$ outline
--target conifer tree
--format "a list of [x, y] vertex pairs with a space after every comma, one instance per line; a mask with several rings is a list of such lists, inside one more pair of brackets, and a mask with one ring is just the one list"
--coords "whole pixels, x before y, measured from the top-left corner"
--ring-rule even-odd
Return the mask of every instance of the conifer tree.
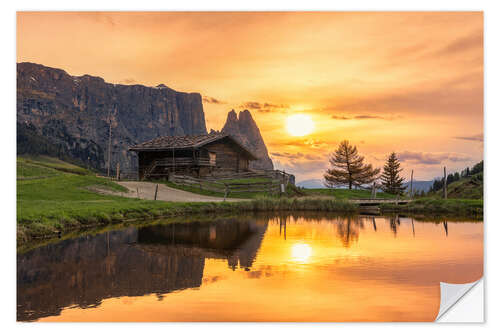
[[330, 157], [329, 161], [332, 168], [327, 170], [324, 175], [325, 185], [330, 188], [339, 185], [347, 185], [350, 190], [353, 185], [357, 186], [373, 182], [377, 177], [380, 172], [380, 168], [373, 168], [371, 164], [364, 164], [364, 156], [359, 156], [356, 146], [350, 145], [348, 141], [344, 140], [339, 145], [335, 152]]
[[400, 176], [402, 169], [395, 153], [394, 152], [389, 155], [384, 168], [381, 178], [383, 191], [388, 193], [395, 194], [403, 195], [406, 188], [403, 184], [404, 178]]

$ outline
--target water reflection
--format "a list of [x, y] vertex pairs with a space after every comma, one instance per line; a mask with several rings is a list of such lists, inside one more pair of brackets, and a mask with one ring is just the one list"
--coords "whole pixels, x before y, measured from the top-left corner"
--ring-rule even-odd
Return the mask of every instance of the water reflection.
[[[136, 321], [277, 320], [349, 321], [354, 320], [432, 320], [439, 306], [439, 282], [461, 283], [473, 281], [482, 276], [482, 223], [440, 222], [424, 222], [400, 216], [383, 217], [366, 215], [343, 217], [316, 214], [300, 215], [262, 215], [183, 223], [158, 224], [140, 228], [133, 227], [59, 242], [17, 256], [17, 320], [53, 320], [88, 321], [132, 320]], [[387, 294], [394, 298], [388, 303]]]

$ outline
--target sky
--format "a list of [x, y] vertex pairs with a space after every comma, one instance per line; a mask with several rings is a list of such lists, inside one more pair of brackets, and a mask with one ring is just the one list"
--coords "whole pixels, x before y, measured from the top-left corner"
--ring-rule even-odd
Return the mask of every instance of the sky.
[[[155, 86], [161, 83], [177, 91], [198, 92], [203, 96], [207, 128], [221, 129], [230, 110], [250, 110], [260, 129], [275, 167], [296, 174], [297, 180], [320, 179], [328, 166], [328, 156], [342, 140], [349, 140], [370, 163], [381, 168], [389, 153], [396, 152], [402, 163], [404, 177], [408, 179], [412, 169], [416, 180], [429, 180], [442, 175], [443, 165], [450, 171], [459, 171], [480, 161], [483, 157], [483, 16], [481, 12], [178, 12], [40, 12], [18, 12], [17, 17], [17, 62], [27, 61], [63, 69], [72, 75], [90, 74], [104, 78], [107, 82]], [[307, 116], [314, 124], [309, 134], [298, 136], [287, 125], [287, 120], [298, 114]]]

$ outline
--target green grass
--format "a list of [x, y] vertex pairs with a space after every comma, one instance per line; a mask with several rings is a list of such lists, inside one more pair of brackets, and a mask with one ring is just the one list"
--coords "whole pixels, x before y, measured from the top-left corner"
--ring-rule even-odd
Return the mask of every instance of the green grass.
[[[170, 187], [194, 193], [204, 195], [218, 197], [224, 197], [224, 186], [221, 184], [212, 184], [213, 188], [214, 187], [220, 188], [221, 192], [212, 191], [194, 186], [176, 184], [168, 181], [160, 181], [159, 183], [165, 184]], [[278, 194], [271, 194], [263, 192], [229, 192], [227, 198], [232, 198], [251, 199], [258, 198], [263, 196], [270, 197], [278, 197]], [[236, 184], [249, 184], [263, 182], [268, 182], [271, 180], [268, 178], [244, 178], [240, 179], [224, 180], [219, 183]]]
[[51, 168], [49, 168], [30, 163], [25, 162], [18, 159], [17, 164], [17, 178], [20, 179], [28, 178], [43, 177], [50, 177], [59, 174], [59, 172]]
[[435, 198], [421, 198], [413, 201], [405, 205], [383, 204], [380, 206], [381, 212], [401, 212], [416, 213], [439, 214], [445, 214], [467, 216], [483, 217], [483, 199], [447, 199], [447, 200]]
[[58, 171], [84, 175], [92, 174], [92, 172], [86, 169], [81, 167], [58, 159], [53, 157], [45, 156], [21, 156], [17, 158], [18, 169], [18, 178], [19, 176], [19, 171], [23, 172], [23, 167], [32, 168], [38, 167], [39, 169], [46, 168], [47, 172], [51, 172]]
[[[346, 189], [332, 189], [324, 188], [322, 189], [302, 189], [305, 193], [309, 195], [332, 196], [337, 199], [343, 199], [347, 200], [350, 199], [367, 199], [371, 198], [371, 191], [367, 190], [353, 189], [352, 190]], [[376, 195], [376, 198], [383, 199], [390, 199], [397, 197], [394, 195], [382, 192], [378, 192]]]

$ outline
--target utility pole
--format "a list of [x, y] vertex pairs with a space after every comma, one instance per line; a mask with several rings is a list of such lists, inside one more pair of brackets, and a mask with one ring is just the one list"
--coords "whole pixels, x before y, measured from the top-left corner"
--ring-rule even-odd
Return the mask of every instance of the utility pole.
[[444, 174], [443, 187], [443, 191], [444, 199], [447, 199], [447, 180], [446, 167], [444, 167]]
[[111, 155], [111, 150], [112, 142], [111, 138], [112, 134], [112, 129], [111, 114], [111, 110], [108, 115], [109, 121], [109, 131], [108, 150], [108, 162], [107, 177], [110, 177]]
[[410, 189], [410, 198], [413, 198], [413, 170], [411, 170], [411, 174]]

